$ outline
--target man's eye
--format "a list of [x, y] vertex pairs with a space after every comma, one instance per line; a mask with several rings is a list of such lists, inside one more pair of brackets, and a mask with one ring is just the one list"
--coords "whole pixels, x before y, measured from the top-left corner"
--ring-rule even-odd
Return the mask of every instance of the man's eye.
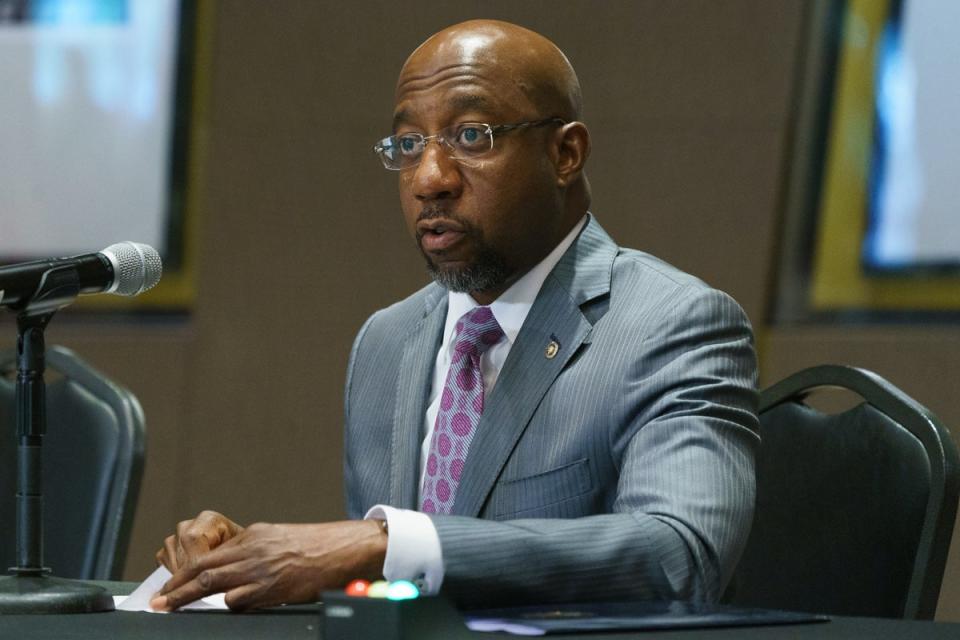
[[483, 131], [480, 127], [472, 126], [465, 126], [458, 130], [457, 135], [457, 143], [461, 146], [468, 148], [476, 148], [483, 147], [486, 143], [486, 137]]
[[419, 144], [419, 139], [415, 136], [399, 136], [397, 144], [401, 153], [406, 154], [412, 154], [417, 152]]

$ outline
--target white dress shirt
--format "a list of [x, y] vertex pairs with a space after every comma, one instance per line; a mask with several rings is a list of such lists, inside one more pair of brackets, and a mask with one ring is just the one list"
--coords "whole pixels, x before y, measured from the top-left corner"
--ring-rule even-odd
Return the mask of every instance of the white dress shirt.
[[[386, 580], [411, 580], [417, 583], [424, 594], [432, 595], [439, 591], [444, 575], [441, 546], [436, 530], [429, 516], [418, 511], [399, 509], [384, 505], [376, 505], [367, 512], [365, 519], [386, 519], [390, 531], [383, 571]], [[586, 214], [556, 247], [539, 263], [488, 306], [505, 334], [503, 339], [489, 348], [481, 357], [480, 365], [483, 378], [485, 396], [490, 393], [538, 293], [548, 275], [572, 243], [587, 221]], [[450, 364], [455, 338], [455, 325], [464, 314], [479, 305], [468, 293], [449, 292], [447, 313], [442, 342], [436, 357], [432, 386], [425, 418], [425, 436], [421, 446], [420, 467], [420, 484], [422, 489], [426, 460], [428, 456], [441, 396]]]

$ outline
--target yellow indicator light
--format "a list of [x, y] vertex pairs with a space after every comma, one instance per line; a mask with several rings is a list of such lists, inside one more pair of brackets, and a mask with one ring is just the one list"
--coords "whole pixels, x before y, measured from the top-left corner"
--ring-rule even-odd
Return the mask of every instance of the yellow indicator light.
[[388, 582], [381, 580], [371, 583], [365, 595], [369, 598], [386, 598], [389, 586]]

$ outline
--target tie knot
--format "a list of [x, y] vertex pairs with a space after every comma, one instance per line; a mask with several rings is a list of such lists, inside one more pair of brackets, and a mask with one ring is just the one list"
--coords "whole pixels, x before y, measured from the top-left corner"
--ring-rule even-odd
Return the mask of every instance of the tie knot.
[[458, 321], [456, 325], [457, 335], [455, 349], [457, 353], [478, 357], [503, 337], [504, 333], [489, 307], [479, 306], [464, 314]]

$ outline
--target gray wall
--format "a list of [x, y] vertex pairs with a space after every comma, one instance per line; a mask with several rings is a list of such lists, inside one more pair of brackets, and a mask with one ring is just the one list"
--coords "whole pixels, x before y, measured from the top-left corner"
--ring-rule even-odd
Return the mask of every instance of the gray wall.
[[[728, 0], [523, 2], [258, 2], [222, 0], [214, 5], [211, 68], [197, 70], [208, 80], [209, 101], [195, 152], [204, 173], [200, 184], [200, 296], [189, 322], [124, 324], [63, 321], [51, 328], [48, 341], [68, 344], [139, 394], [148, 417], [149, 445], [145, 478], [126, 576], [141, 579], [153, 566], [153, 552], [176, 522], [206, 507], [220, 510], [240, 521], [306, 521], [341, 517], [341, 391], [350, 340], [368, 314], [426, 283], [422, 263], [402, 225], [394, 176], [381, 169], [369, 147], [389, 129], [394, 79], [407, 53], [434, 30], [468, 17], [497, 17], [519, 22], [549, 36], [565, 50], [580, 74], [595, 145], [590, 167], [596, 216], [621, 244], [647, 250], [697, 274], [741, 300], [757, 327], [764, 383], [813, 362], [848, 362], [873, 368], [931, 407], [949, 424], [960, 425], [960, 407], [952, 395], [960, 368], [960, 331], [956, 328], [821, 326], [781, 330], [765, 326], [786, 142], [801, 24], [801, 1]], [[941, 600], [940, 617], [960, 620], [960, 566], [953, 554]]]

